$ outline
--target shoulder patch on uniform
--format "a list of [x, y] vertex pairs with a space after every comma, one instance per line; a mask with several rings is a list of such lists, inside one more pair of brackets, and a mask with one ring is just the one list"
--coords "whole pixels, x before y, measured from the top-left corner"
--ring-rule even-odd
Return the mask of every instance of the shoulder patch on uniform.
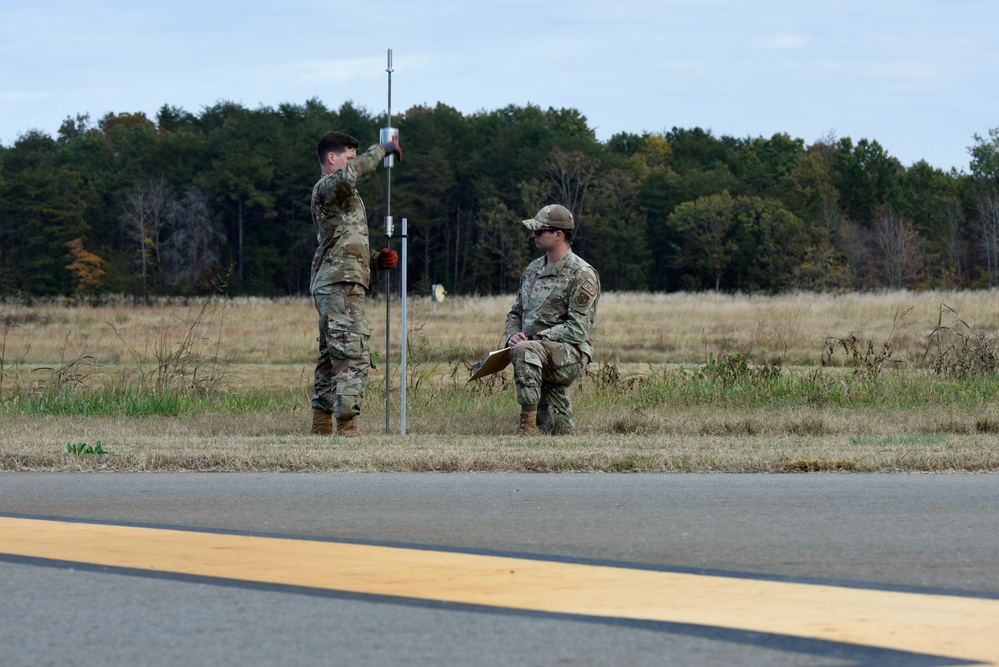
[[585, 310], [590, 304], [596, 295], [597, 289], [595, 283], [588, 279], [581, 285], [574, 301], [575, 307], [581, 310]]

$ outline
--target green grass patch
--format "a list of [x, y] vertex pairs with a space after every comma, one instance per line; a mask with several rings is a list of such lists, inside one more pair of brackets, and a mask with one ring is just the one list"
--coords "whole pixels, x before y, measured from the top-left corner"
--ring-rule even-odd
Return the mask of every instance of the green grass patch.
[[67, 444], [67, 455], [104, 455], [111, 454], [114, 452], [105, 451], [101, 441], [98, 441], [93, 445], [85, 443], [73, 443]]
[[99, 388], [66, 388], [56, 391], [46, 391], [36, 394], [24, 394], [8, 398], [0, 406], [0, 415], [100, 415], [129, 417], [166, 416], [206, 413], [242, 414], [264, 411], [291, 409], [302, 404], [300, 393], [288, 390], [256, 391], [242, 394], [230, 391], [196, 392], [167, 388], [158, 390], [144, 387], [103, 387]]

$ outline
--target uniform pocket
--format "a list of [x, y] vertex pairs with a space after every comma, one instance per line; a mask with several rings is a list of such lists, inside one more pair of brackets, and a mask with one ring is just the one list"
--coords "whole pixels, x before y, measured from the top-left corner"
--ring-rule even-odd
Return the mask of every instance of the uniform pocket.
[[370, 333], [367, 327], [359, 327], [352, 329], [338, 327], [332, 321], [327, 331], [327, 342], [332, 354], [337, 357], [347, 359], [365, 359], [368, 355], [368, 344]]

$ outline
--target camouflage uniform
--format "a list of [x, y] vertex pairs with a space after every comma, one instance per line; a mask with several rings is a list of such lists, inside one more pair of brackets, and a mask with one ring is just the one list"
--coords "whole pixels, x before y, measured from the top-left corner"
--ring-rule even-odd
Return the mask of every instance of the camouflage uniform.
[[594, 354], [590, 341], [600, 289], [599, 276], [593, 267], [569, 250], [553, 267], [546, 267], [546, 256], [536, 259], [525, 269], [513, 308], [508, 314], [505, 328], [506, 340], [521, 330], [532, 340], [515, 345], [511, 352], [518, 401], [521, 406], [538, 406], [537, 423], [542, 431], [555, 434], [571, 432], [574, 426], [570, 399], [566, 390], [583, 372]]
[[370, 367], [369, 341], [370, 335], [365, 308], [365, 295], [370, 286], [370, 274], [377, 255], [369, 246], [367, 219], [364, 204], [356, 190], [356, 184], [372, 174], [386, 154], [382, 146], [374, 145], [350, 161], [344, 169], [322, 176], [313, 188], [311, 207], [318, 243], [312, 266], [311, 288], [319, 316], [319, 353], [315, 370], [312, 407], [331, 413], [338, 418], [359, 415]]

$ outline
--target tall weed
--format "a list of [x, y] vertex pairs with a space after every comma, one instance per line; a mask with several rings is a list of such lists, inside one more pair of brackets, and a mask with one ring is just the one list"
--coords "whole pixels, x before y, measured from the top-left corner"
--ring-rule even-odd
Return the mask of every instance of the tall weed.
[[[941, 304], [937, 324], [928, 336], [926, 350], [923, 356], [923, 363], [938, 375], [962, 379], [978, 376], [993, 375], [999, 372], [999, 343], [994, 333], [986, 331], [977, 331], [960, 317], [956, 311], [945, 304]], [[951, 317], [950, 321], [944, 322], [945, 316]]]

